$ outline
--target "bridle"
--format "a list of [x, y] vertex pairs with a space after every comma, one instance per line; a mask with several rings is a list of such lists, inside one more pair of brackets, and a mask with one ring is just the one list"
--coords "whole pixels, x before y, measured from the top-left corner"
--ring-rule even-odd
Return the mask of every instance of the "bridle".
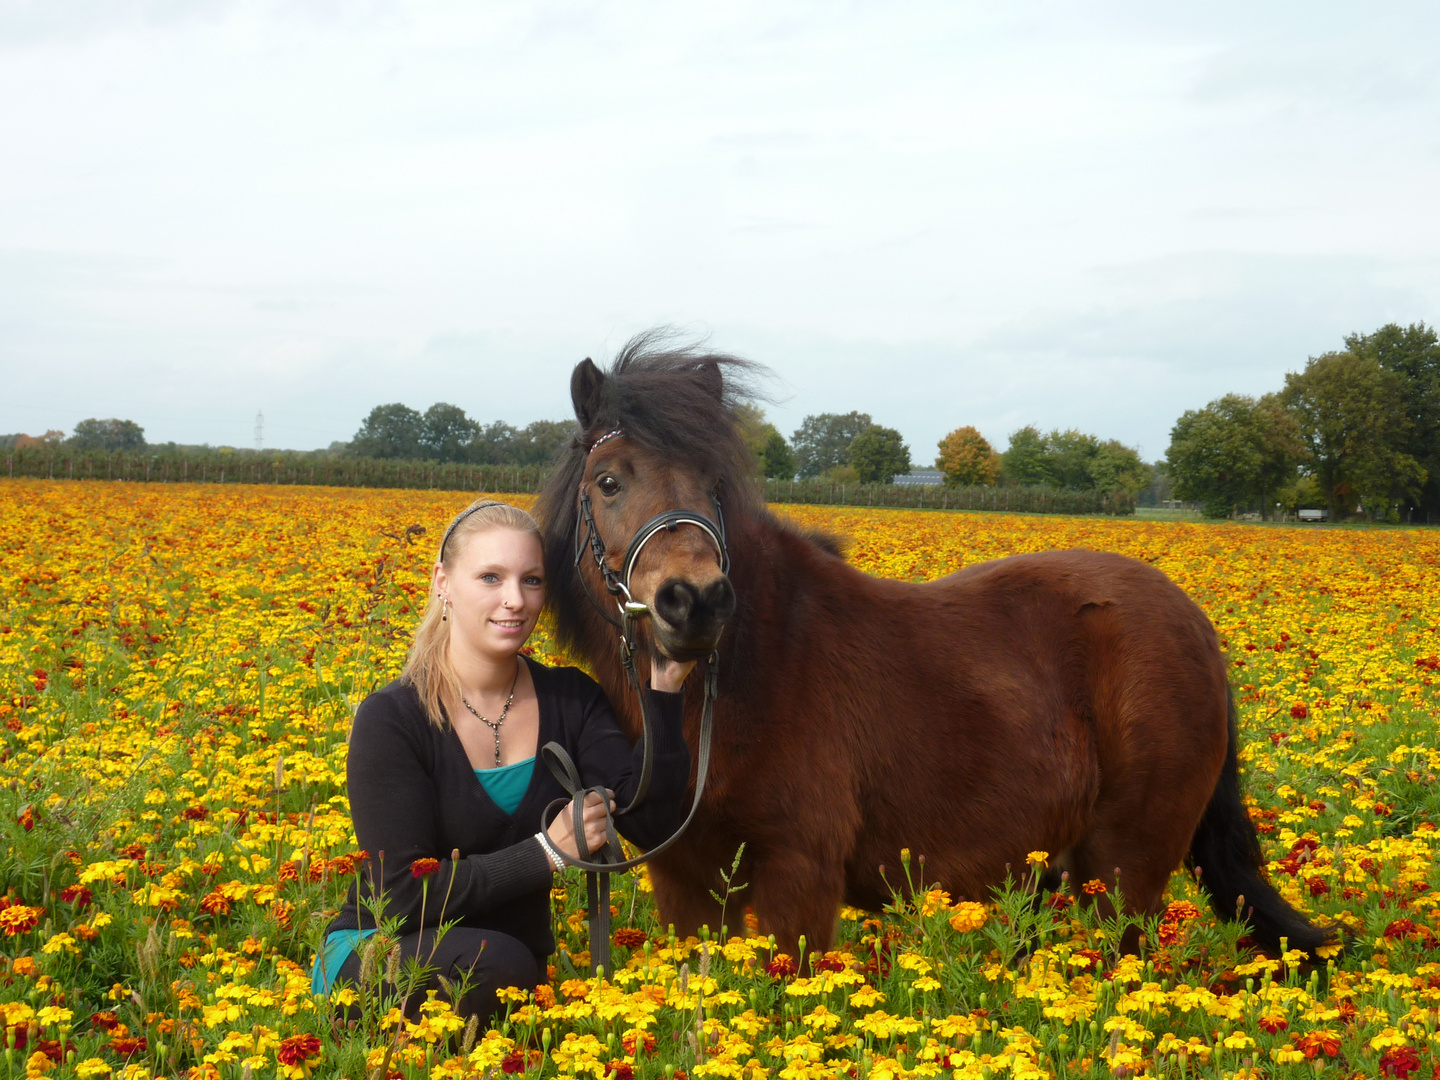
[[[699, 528], [716, 547], [722, 573], [729, 573], [730, 563], [718, 480], [710, 495], [714, 519], [695, 511], [675, 509], [655, 515], [633, 535], [618, 574], [606, 562], [607, 548], [595, 520], [590, 496], [583, 479], [578, 492], [579, 514], [575, 525], [574, 568], [584, 591], [597, 612], [620, 631], [620, 654], [627, 681], [639, 700], [643, 746], [642, 769], [631, 801], [612, 816], [608, 810], [608, 795], [602, 786], [583, 787], [579, 771], [567, 751], [558, 742], [548, 742], [540, 751], [553, 776], [569, 794], [569, 798], [553, 800], [542, 816], [542, 825], [555, 807], [570, 802], [578, 859], [558, 852], [566, 864], [586, 871], [592, 974], [609, 969], [609, 875], [636, 867], [671, 846], [686, 831], [702, 802], [711, 752], [714, 704], [718, 685], [718, 652], [712, 651], [706, 661], [694, 796], [687, 817], [670, 837], [646, 853], [626, 860], [612, 818], [632, 812], [648, 794], [653, 768], [652, 723], [635, 662], [635, 624], [650, 613], [647, 605], [634, 599], [630, 585], [636, 565], [647, 544], [658, 535], [686, 525]], [[584, 837], [583, 813], [585, 798], [592, 792], [597, 793], [606, 809], [606, 843], [592, 856]], [[587, 547], [619, 615], [612, 614], [591, 589], [581, 565]], [[591, 443], [587, 455], [606, 442], [625, 434], [622, 428], [614, 428]]]

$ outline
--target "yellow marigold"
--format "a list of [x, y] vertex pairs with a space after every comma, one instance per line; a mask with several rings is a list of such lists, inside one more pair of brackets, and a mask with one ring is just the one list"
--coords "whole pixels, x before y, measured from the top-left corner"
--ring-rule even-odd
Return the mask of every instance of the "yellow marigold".
[[987, 920], [987, 912], [984, 905], [974, 902], [963, 902], [951, 908], [950, 926], [956, 931], [962, 933], [974, 931], [980, 929]]

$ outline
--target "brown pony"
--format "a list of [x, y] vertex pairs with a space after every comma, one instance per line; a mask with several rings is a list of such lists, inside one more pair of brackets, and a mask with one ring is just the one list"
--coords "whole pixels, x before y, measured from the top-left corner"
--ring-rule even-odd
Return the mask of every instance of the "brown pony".
[[[1214, 628], [1199, 607], [1161, 572], [1135, 559], [1085, 549], [1021, 555], [977, 565], [925, 585], [875, 578], [849, 567], [833, 542], [776, 520], [758, 500], [753, 461], [734, 420], [752, 365], [643, 336], [626, 345], [607, 375], [587, 359], [574, 370], [571, 390], [580, 430], [558, 461], [537, 508], [546, 534], [549, 596], [562, 642], [586, 659], [635, 738], [639, 730], [638, 702], [621, 674], [613, 600], [591, 555], [580, 503], [587, 496], [603, 560], [616, 574], [636, 531], [659, 513], [680, 508], [712, 519], [722, 509], [730, 567], [702, 527], [662, 529], [643, 547], [629, 584], [635, 600], [647, 606], [646, 648], [683, 660], [718, 652], [719, 678], [712, 763], [702, 805], [686, 835], [650, 865], [660, 916], [683, 934], [720, 921], [720, 908], [710, 894], [744, 842], [740, 876], [761, 926], [792, 954], [802, 934], [812, 950], [830, 947], [841, 902], [875, 910], [889, 900], [902, 847], [925, 856], [924, 878], [956, 895], [980, 900], [1033, 850], [1052, 852], [1047, 884], [1120, 881], [1128, 909], [1155, 914], [1171, 874], [1185, 860], [1196, 866], [1218, 915], [1234, 919], [1240, 903], [1260, 944], [1313, 950], [1330, 936], [1295, 911], [1263, 878], [1260, 844], [1243, 805], [1238, 781], [1235, 710]], [[694, 749], [703, 659], [687, 694], [687, 734]]]

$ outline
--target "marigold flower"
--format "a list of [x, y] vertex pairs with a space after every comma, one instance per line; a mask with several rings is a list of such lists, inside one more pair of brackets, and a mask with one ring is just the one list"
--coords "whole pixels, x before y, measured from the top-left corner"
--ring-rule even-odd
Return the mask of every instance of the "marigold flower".
[[413, 861], [410, 868], [413, 879], [423, 879], [438, 872], [440, 868], [440, 861], [434, 858], [422, 857]]
[[1028, 853], [1026, 857], [1026, 862], [1031, 866], [1037, 868], [1044, 868], [1048, 866], [1049, 851], [1035, 850]]
[[0, 910], [0, 925], [7, 936], [15, 936], [32, 931], [38, 925], [43, 912], [42, 908], [18, 904]]
[[1100, 879], [1091, 879], [1083, 884], [1082, 891], [1087, 895], [1102, 895], [1107, 893], [1108, 889], [1104, 881]]
[[783, 979], [788, 978], [796, 974], [798, 970], [798, 966], [795, 960], [786, 953], [777, 953], [765, 967], [766, 973], [776, 979]]
[[319, 1056], [321, 1049], [320, 1039], [316, 1035], [308, 1033], [289, 1037], [281, 1041], [276, 1051], [277, 1059], [282, 1065], [295, 1066], [304, 1064]]
[[1421, 1060], [1417, 1051], [1408, 1045], [1389, 1049], [1379, 1059], [1379, 1068], [1381, 1076], [1398, 1078], [1404, 1080], [1420, 1069]]
[[974, 902], [966, 901], [954, 906], [949, 920], [950, 926], [956, 931], [962, 933], [978, 930], [984, 925], [988, 918], [988, 914], [984, 905]]
[[643, 946], [649, 938], [644, 931], [634, 927], [626, 927], [615, 930], [614, 941], [617, 946], [628, 948], [637, 948]]

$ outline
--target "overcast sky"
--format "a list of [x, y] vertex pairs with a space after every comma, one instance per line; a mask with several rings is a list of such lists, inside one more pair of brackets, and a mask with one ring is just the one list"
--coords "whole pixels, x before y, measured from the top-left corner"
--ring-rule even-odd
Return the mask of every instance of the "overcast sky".
[[808, 413], [860, 409], [903, 433], [921, 465], [947, 430], [973, 422], [998, 446], [1022, 424], [1081, 428], [1162, 457], [1175, 417], [1226, 392], [1264, 393], [1351, 331], [1440, 318], [1440, 4], [872, 2], [643, 3], [125, 0], [0, 0], [0, 432], [69, 430], [85, 416], [134, 418], [152, 440], [248, 445], [260, 409], [266, 446], [312, 448], [350, 437], [374, 404], [455, 402], [480, 421], [568, 417], [568, 372], [582, 356], [608, 357], [635, 330], [669, 323], [775, 371], [769, 415], [788, 436]]

